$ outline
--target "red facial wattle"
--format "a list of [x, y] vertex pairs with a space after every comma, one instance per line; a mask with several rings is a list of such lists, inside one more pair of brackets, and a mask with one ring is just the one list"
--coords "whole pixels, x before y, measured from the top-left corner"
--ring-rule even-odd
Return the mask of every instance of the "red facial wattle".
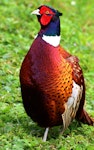
[[53, 11], [50, 10], [52, 9], [50, 9], [45, 6], [43, 7], [41, 7], [40, 12], [41, 16], [40, 21], [41, 24], [45, 26], [45, 25], [49, 24], [53, 16], [55, 15]]
[[41, 24], [45, 26], [45, 25], [49, 24], [52, 18], [52, 16], [49, 16], [45, 14], [41, 17], [40, 22]]

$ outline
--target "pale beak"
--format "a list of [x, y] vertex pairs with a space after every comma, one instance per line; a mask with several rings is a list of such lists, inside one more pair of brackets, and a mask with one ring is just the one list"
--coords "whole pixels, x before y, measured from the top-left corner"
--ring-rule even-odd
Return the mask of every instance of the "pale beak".
[[36, 10], [35, 10], [30, 14], [38, 15], [42, 15], [38, 12], [41, 10], [38, 9]]

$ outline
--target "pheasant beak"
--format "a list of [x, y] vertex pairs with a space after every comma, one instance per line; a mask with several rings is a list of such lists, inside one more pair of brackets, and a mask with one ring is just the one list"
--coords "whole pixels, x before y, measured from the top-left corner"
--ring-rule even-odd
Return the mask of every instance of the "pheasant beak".
[[30, 14], [38, 15], [42, 15], [38, 12], [41, 10], [38, 9], [36, 10], [35, 10]]

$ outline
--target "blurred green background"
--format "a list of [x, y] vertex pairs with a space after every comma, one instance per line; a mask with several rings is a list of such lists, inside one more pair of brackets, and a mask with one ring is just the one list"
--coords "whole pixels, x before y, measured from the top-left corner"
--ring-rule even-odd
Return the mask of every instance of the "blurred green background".
[[89, 114], [94, 118], [94, 0], [57, 0], [38, 0], [34, 1], [28, 0], [0, 0], [0, 150], [50, 150], [48, 149], [57, 150], [94, 150], [94, 127], [86, 125], [80, 124], [76, 121], [73, 122], [63, 135], [60, 134], [60, 127], [55, 127], [51, 129], [49, 133], [47, 142], [45, 143], [42, 142], [42, 138], [44, 130], [45, 129], [41, 128], [28, 117], [25, 112], [23, 107], [22, 102], [20, 91], [19, 78], [19, 72], [22, 61], [24, 57], [29, 49], [32, 42], [40, 27], [36, 17], [30, 13], [44, 3], [57, 9], [63, 13], [63, 15], [61, 18], [61, 45], [69, 52], [79, 58], [81, 67], [82, 67], [84, 73], [86, 85], [86, 103], [85, 107]]

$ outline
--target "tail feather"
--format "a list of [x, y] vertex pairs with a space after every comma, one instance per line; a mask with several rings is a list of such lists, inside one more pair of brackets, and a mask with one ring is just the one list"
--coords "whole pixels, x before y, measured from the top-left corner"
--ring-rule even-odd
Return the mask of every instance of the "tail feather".
[[84, 110], [83, 110], [79, 118], [76, 119], [82, 122], [82, 123], [94, 126], [94, 119], [90, 117], [86, 111]]

